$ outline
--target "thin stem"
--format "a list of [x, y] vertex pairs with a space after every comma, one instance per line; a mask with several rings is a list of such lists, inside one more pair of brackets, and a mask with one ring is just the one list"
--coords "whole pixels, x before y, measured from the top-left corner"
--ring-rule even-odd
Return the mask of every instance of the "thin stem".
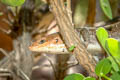
[[6, 51], [4, 49], [0, 48], [0, 50], [3, 54], [9, 58], [10, 58], [10, 57]]
[[108, 76], [104, 75], [101, 76], [108, 80], [111, 80]]
[[120, 71], [120, 65], [117, 61], [115, 57], [114, 59], [114, 56], [112, 56], [109, 50], [110, 49], [106, 49], [107, 55], [108, 53], [110, 57], [111, 56], [113, 60], [114, 60], [117, 65]]
[[53, 64], [51, 59], [45, 54], [44, 55], [47, 59], [52, 67], [54, 72], [55, 79], [57, 79], [57, 76], [55, 66]]
[[101, 76], [99, 76], [99, 80], [101, 80]]

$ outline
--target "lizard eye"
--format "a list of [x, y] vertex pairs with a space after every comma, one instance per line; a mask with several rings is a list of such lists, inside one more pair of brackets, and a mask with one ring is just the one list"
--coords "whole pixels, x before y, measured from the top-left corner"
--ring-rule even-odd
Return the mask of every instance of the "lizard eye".
[[58, 40], [58, 39], [55, 39], [57, 44]]
[[42, 44], [46, 41], [44, 40], [42, 40], [41, 39], [40, 44]]

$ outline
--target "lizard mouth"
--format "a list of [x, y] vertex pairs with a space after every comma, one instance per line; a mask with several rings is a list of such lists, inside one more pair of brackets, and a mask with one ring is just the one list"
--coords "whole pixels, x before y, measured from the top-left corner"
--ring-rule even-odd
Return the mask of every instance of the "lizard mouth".
[[34, 52], [41, 52], [53, 54], [59, 54], [63, 53], [64, 54], [68, 53], [68, 52], [64, 44], [51, 44], [43, 47], [37, 46], [29, 47], [30, 50]]

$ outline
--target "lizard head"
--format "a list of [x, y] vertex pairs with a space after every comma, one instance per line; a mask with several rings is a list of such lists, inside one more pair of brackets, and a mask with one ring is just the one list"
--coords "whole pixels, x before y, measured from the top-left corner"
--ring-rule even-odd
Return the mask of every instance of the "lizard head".
[[31, 46], [29, 48], [31, 51], [36, 52], [42, 52], [56, 54], [64, 54], [68, 53], [67, 49], [60, 36], [58, 33], [56, 33], [43, 37], [35, 42], [33, 42]]

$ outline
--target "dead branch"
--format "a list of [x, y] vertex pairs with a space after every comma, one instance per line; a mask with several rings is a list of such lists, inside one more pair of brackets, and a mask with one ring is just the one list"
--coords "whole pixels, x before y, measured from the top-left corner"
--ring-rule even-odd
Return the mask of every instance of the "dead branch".
[[30, 34], [26, 32], [23, 32], [23, 35], [16, 40], [14, 40], [14, 45], [13, 43], [14, 47], [14, 51], [13, 51], [10, 53], [9, 54], [2, 49], [0, 49], [0, 51], [1, 51], [8, 57], [6, 57], [2, 60], [0, 62], [0, 68], [3, 69], [8, 69], [11, 73], [13, 78], [15, 78], [12, 80], [30, 80], [31, 72], [32, 74], [33, 59], [32, 54], [29, 50], [28, 47], [30, 43]]

